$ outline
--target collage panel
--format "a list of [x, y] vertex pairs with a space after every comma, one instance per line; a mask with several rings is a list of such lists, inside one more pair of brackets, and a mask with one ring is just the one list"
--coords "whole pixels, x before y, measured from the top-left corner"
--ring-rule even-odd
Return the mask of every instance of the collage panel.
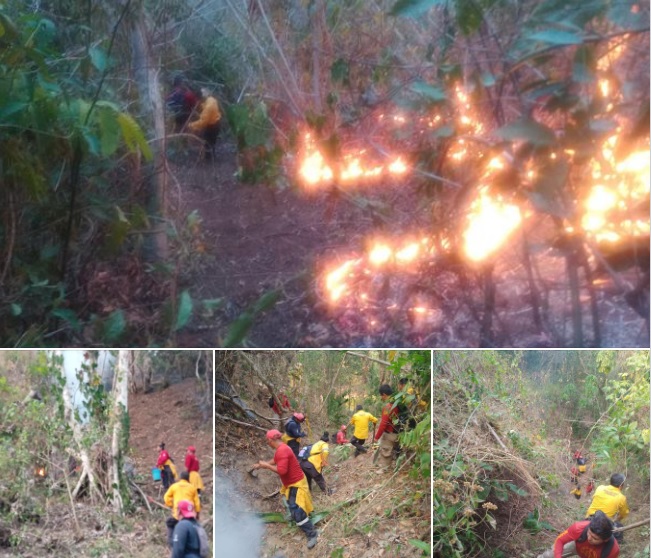
[[420, 557], [429, 555], [431, 538], [430, 462], [431, 426], [430, 401], [431, 377], [431, 351], [341, 350], [215, 351], [215, 556], [246, 558], [293, 558], [299, 556], [322, 558]]
[[213, 537], [213, 351], [55, 350], [0, 350], [0, 557], [42, 558], [46, 557], [125, 557], [154, 558], [191, 555], [178, 550], [187, 543], [199, 551], [202, 538], [208, 550]]
[[439, 558], [559, 558], [569, 556], [584, 558], [649, 557], [649, 350], [466, 351], [448, 350], [433, 352], [432, 498], [433, 514], [433, 556]]

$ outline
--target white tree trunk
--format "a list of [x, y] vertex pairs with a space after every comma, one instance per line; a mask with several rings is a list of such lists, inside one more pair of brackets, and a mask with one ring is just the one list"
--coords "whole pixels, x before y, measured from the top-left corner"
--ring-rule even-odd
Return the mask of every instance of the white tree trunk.
[[[71, 429], [76, 447], [76, 452], [81, 461], [82, 469], [79, 480], [72, 494], [73, 499], [77, 497], [86, 479], [88, 480], [89, 488], [89, 493], [91, 501], [102, 500], [103, 497], [96, 480], [89, 455], [83, 444], [83, 437], [80, 424], [76, 421], [72, 398], [66, 382], [63, 386], [62, 391], [62, 395], [65, 412], [65, 417]], [[56, 350], [52, 352], [55, 356], [62, 357], [61, 350]], [[62, 375], [65, 379], [65, 374]]]
[[124, 503], [120, 492], [121, 484], [121, 477], [120, 473], [122, 449], [121, 444], [124, 428], [124, 418], [128, 411], [128, 390], [129, 384], [130, 366], [133, 356], [130, 351], [120, 350], [118, 354], [118, 359], [115, 374], [113, 395], [114, 395], [112, 418], [112, 434], [110, 474], [112, 489], [112, 501], [114, 510], [120, 513], [123, 511]]

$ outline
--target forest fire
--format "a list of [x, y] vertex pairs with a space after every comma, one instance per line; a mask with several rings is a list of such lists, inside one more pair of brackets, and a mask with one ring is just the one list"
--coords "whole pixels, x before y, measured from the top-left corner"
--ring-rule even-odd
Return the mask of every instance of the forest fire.
[[47, 472], [45, 468], [43, 467], [36, 467], [34, 470], [34, 474], [35, 476], [40, 478], [44, 478], [47, 476]]
[[373, 182], [381, 177], [388, 175], [399, 176], [405, 174], [408, 170], [408, 166], [400, 156], [392, 157], [385, 163], [380, 164], [372, 160], [366, 150], [359, 150], [343, 155], [340, 162], [333, 164], [327, 161], [323, 154], [317, 148], [309, 132], [304, 139], [304, 155], [298, 171], [300, 178], [306, 186], [313, 188], [328, 186], [335, 181], [345, 185]]

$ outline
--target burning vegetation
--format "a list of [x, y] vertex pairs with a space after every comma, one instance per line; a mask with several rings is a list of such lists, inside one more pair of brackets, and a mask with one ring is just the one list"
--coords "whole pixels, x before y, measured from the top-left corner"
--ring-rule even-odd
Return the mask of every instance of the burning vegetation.
[[[595, 67], [595, 83], [557, 82], [553, 94], [537, 90], [529, 95], [529, 117], [498, 119], [489, 88], [456, 81], [439, 90], [422, 83], [411, 87], [412, 107], [418, 95], [428, 100], [416, 110], [376, 110], [368, 122], [349, 133], [304, 132], [294, 171], [300, 186], [312, 196], [324, 191], [354, 198], [390, 195], [406, 198], [406, 215], [414, 215], [429, 203], [432, 213], [423, 221], [383, 223], [382, 230], [355, 239], [356, 246], [322, 257], [315, 289], [324, 309], [336, 322], [336, 327], [365, 342], [429, 346], [563, 346], [647, 344], [645, 339], [607, 339], [602, 325], [615, 315], [628, 324], [640, 323], [632, 310], [648, 320], [649, 216], [649, 164], [648, 133], [630, 106], [634, 95], [624, 90], [621, 61], [630, 73], [634, 64], [622, 41], [605, 45]], [[429, 193], [425, 204], [414, 195], [425, 190]], [[561, 102], [575, 104], [563, 113], [559, 108]]]

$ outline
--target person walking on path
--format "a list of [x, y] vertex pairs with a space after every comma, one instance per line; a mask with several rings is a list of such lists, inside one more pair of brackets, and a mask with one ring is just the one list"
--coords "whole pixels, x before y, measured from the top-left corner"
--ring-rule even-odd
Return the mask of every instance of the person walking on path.
[[369, 422], [376, 424], [379, 420], [371, 414], [363, 410], [363, 405], [357, 405], [356, 412], [352, 417], [349, 424], [354, 425], [354, 432], [350, 442], [356, 449], [354, 457], [367, 452], [367, 449], [363, 446], [369, 434]]
[[172, 542], [173, 540], [171, 558], [200, 558], [201, 545], [197, 527], [198, 525], [196, 520], [197, 514], [194, 506], [192, 502], [186, 500], [182, 500], [178, 503], [177, 510], [177, 514], [180, 518], [173, 530]]
[[327, 461], [329, 453], [329, 433], [325, 431], [319, 441], [309, 447], [309, 455], [302, 456], [299, 460], [300, 465], [307, 479], [310, 492], [312, 489], [312, 480], [314, 480], [321, 490], [328, 495], [332, 493], [327, 487], [323, 474], [323, 469], [328, 465]]
[[171, 548], [173, 544], [173, 531], [179, 519], [178, 508], [179, 502], [184, 500], [192, 503], [197, 514], [201, 511], [201, 506], [199, 496], [196, 489], [189, 481], [189, 471], [183, 471], [179, 480], [171, 485], [164, 496], [164, 504], [172, 509], [172, 517], [169, 517], [166, 521], [168, 532], [168, 544]]
[[199, 473], [200, 465], [198, 458], [196, 456], [196, 450], [195, 446], [188, 446], [185, 458], [185, 468], [189, 473], [189, 482], [195, 486], [200, 497], [204, 486], [202, 479]]
[[207, 88], [201, 88], [201, 94], [202, 98], [201, 109], [198, 120], [193, 121], [188, 126], [190, 130], [198, 135], [204, 140], [206, 148], [206, 157], [208, 152], [214, 159], [215, 153], [215, 147], [221, 124], [222, 114], [217, 100], [210, 92]]
[[537, 558], [561, 558], [565, 552], [573, 552], [581, 558], [617, 558], [619, 554], [619, 545], [613, 534], [613, 525], [609, 518], [602, 512], [598, 511], [591, 519], [574, 523], [558, 536], [552, 549], [546, 551]]
[[268, 461], [259, 460], [252, 468], [256, 469], [267, 469], [279, 475], [282, 485], [280, 492], [284, 498], [289, 509], [291, 517], [306, 536], [308, 549], [312, 548], [317, 544], [318, 534], [308, 515], [313, 511], [313, 504], [307, 480], [296, 457], [290, 447], [282, 441], [282, 434], [276, 429], [267, 431], [266, 436], [267, 445], [275, 450], [274, 457]]
[[393, 392], [392, 388], [387, 384], [383, 384], [379, 389], [380, 397], [385, 404], [383, 408], [379, 426], [375, 435], [375, 442], [380, 441], [378, 464], [381, 468], [388, 468], [392, 465], [393, 457], [398, 445], [398, 431], [399, 411], [397, 406], [391, 399]]
[[165, 448], [165, 443], [161, 442], [159, 446], [159, 453], [156, 465], [161, 471], [161, 478], [164, 489], [167, 490], [178, 478], [176, 467], [168, 452]]

